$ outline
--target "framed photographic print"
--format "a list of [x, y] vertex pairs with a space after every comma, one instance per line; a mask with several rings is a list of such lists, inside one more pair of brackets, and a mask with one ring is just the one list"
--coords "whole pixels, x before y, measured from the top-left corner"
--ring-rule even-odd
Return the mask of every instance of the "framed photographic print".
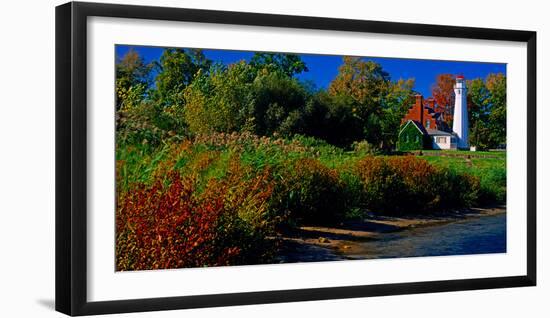
[[528, 286], [536, 285], [536, 120], [536, 32], [173, 8], [70, 2], [56, 8], [56, 310], [71, 315], [83, 315], [450, 291]]

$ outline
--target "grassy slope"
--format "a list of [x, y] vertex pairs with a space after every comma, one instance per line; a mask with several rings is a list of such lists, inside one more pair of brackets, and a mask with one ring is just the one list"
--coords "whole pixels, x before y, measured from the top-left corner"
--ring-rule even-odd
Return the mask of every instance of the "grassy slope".
[[444, 156], [430, 155], [430, 152], [425, 152], [423, 158], [432, 164], [454, 170], [458, 172], [470, 174], [479, 177], [482, 188], [491, 193], [493, 197], [487, 198], [492, 201], [504, 202], [506, 197], [506, 152], [476, 152], [473, 154], [487, 154], [494, 155], [499, 158], [473, 158], [469, 159], [458, 156]]

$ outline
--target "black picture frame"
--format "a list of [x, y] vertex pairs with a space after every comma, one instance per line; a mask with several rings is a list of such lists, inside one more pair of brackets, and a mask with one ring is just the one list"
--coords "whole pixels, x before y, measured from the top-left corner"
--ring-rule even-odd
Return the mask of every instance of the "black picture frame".
[[[56, 310], [69, 315], [84, 315], [239, 305], [391, 295], [441, 292], [526, 286], [535, 286], [536, 282], [536, 32], [511, 30], [341, 19], [174, 8], [72, 2], [56, 7], [56, 223], [56, 289], [55, 304]], [[527, 187], [527, 274], [523, 276], [450, 280], [343, 287], [318, 288], [221, 294], [91, 302], [87, 302], [87, 211], [87, 69], [87, 18], [92, 16], [158, 20], [199, 22], [224, 24], [364, 32], [387, 34], [509, 41], [527, 43], [527, 156], [526, 169]]]

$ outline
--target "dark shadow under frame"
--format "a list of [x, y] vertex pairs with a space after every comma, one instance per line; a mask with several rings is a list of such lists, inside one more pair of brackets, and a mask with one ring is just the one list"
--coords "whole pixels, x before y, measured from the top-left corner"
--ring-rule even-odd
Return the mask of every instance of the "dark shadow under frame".
[[[72, 2], [56, 7], [56, 189], [56, 280], [55, 305], [57, 310], [69, 315], [84, 315], [223, 306], [377, 296], [528, 286], [536, 285], [536, 32], [524, 31], [371, 21], [204, 10], [190, 9]], [[87, 134], [86, 107], [87, 20], [90, 16], [197, 22], [360, 32], [388, 34], [510, 41], [527, 43], [527, 175], [527, 272], [525, 276], [518, 276], [388, 284], [239, 293], [91, 302], [87, 302], [87, 241], [86, 207], [87, 203]]]

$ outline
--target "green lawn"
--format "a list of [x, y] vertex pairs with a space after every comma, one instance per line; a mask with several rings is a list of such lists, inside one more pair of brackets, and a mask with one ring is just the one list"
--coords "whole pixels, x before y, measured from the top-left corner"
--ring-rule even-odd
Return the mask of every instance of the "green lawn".
[[[506, 152], [502, 151], [481, 152], [453, 151], [448, 151], [449, 156], [430, 155], [437, 151], [423, 151], [423, 158], [432, 164], [437, 166], [451, 169], [458, 172], [473, 175], [479, 177], [482, 188], [493, 194], [495, 200], [499, 202], [504, 202], [506, 197]], [[461, 156], [457, 156], [458, 154], [462, 155], [467, 154], [477, 154], [490, 155], [497, 158], [477, 158], [473, 156], [470, 158], [465, 158]]]
[[422, 153], [426, 155], [434, 154], [440, 154], [442, 153], [446, 155], [444, 156], [468, 156], [466, 155], [475, 156], [481, 156], [485, 155], [497, 157], [505, 159], [506, 155], [506, 151], [477, 151], [457, 150], [422, 150]]

